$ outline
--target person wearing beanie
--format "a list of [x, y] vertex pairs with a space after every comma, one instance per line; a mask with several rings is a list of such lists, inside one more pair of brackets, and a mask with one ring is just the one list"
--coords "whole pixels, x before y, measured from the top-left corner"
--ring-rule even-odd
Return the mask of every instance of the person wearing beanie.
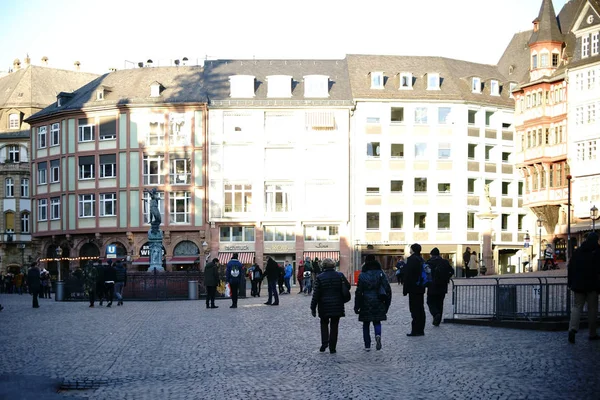
[[571, 316], [568, 337], [570, 343], [575, 343], [575, 336], [579, 328], [580, 316], [584, 305], [587, 301], [588, 311], [588, 316], [589, 340], [599, 340], [600, 337], [597, 332], [598, 294], [600, 290], [600, 252], [599, 235], [592, 231], [587, 237], [580, 247], [576, 249], [568, 264], [568, 286], [574, 293], [574, 304], [571, 311]]
[[438, 327], [441, 322], [443, 315], [443, 307], [445, 296], [448, 290], [448, 284], [451, 278], [454, 274], [454, 270], [448, 261], [440, 256], [440, 252], [438, 248], [433, 248], [430, 252], [431, 257], [428, 261], [431, 271], [433, 281], [427, 289], [427, 304], [430, 312], [433, 318], [433, 325]]
[[411, 332], [406, 335], [410, 337], [415, 336], [424, 336], [424, 330], [426, 317], [424, 307], [424, 300], [425, 288], [418, 283], [421, 276], [422, 264], [425, 262], [421, 256], [421, 247], [417, 242], [410, 246], [410, 255], [407, 260], [407, 264], [404, 273], [403, 296], [409, 295], [409, 309], [412, 317]]

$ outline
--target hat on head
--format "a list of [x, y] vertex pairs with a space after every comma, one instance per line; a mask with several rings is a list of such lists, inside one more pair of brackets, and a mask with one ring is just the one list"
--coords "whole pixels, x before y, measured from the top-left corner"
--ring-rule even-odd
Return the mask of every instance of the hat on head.
[[439, 248], [435, 247], [430, 251], [430, 255], [433, 256], [439, 256], [440, 254]]
[[415, 244], [411, 245], [411, 250], [415, 253], [416, 253], [420, 254], [422, 249], [421, 245], [417, 243], [413, 243]]
[[370, 262], [375, 261], [375, 256], [372, 254], [367, 254], [365, 258], [365, 262]]

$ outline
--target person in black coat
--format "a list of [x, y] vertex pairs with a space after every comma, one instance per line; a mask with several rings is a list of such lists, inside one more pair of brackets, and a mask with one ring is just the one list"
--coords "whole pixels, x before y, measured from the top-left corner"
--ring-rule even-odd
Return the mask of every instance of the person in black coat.
[[587, 301], [588, 309], [589, 340], [599, 340], [600, 338], [597, 333], [598, 291], [600, 288], [600, 247], [598, 234], [592, 231], [587, 237], [585, 241], [575, 252], [569, 262], [568, 267], [568, 286], [574, 293], [575, 300], [571, 312], [571, 316], [568, 337], [569, 343], [575, 343], [575, 336], [579, 328], [580, 316], [584, 305]]
[[35, 262], [34, 261], [28, 271], [27, 282], [28, 280], [28, 285], [30, 292], [33, 296], [33, 302], [32, 304], [33, 308], [39, 308], [38, 297], [40, 293], [41, 287], [40, 271]]
[[320, 351], [324, 353], [328, 346], [331, 354], [336, 353], [336, 348], [338, 336], [339, 319], [345, 315], [344, 301], [342, 291], [342, 285], [346, 285], [349, 291], [350, 285], [344, 274], [335, 271], [335, 262], [331, 259], [327, 258], [321, 263], [324, 271], [315, 278], [315, 285], [310, 307], [314, 318], [317, 314], [317, 307], [320, 319], [321, 343]]
[[[386, 276], [383, 272], [380, 263], [376, 261], [373, 255], [367, 255], [366, 260], [358, 279], [358, 284], [355, 293], [355, 299], [354, 312], [359, 315], [358, 320], [363, 322], [363, 335], [365, 350], [369, 351], [371, 346], [370, 325], [372, 321], [374, 327], [376, 343], [376, 350], [381, 350], [381, 321], [387, 320], [387, 312], [391, 304], [392, 294], [390, 285]], [[381, 291], [385, 292], [385, 296], [382, 295]]]
[[[272, 257], [268, 256], [266, 265], [265, 270], [265, 274], [267, 278], [268, 286], [268, 301], [263, 304], [270, 305], [279, 305], [279, 296], [277, 292], [277, 284], [280, 274], [280, 270], [278, 265], [276, 261]], [[272, 301], [274, 296], [274, 303]]]
[[421, 247], [417, 242], [410, 247], [410, 255], [407, 260], [407, 264], [404, 273], [403, 296], [409, 295], [409, 309], [412, 317], [411, 332], [406, 336], [424, 336], [425, 319], [424, 300], [425, 287], [420, 285], [419, 282], [424, 261], [421, 255]]
[[220, 282], [219, 275], [219, 258], [213, 258], [211, 262], [207, 263], [204, 270], [204, 281], [207, 293], [206, 300], [206, 308], [219, 308], [215, 304], [215, 299], [217, 288]]
[[431, 273], [433, 280], [431, 284], [427, 289], [427, 304], [430, 312], [433, 317], [433, 325], [438, 327], [441, 322], [443, 315], [443, 307], [445, 296], [448, 290], [448, 284], [451, 278], [454, 274], [454, 270], [450, 264], [449, 261], [440, 257], [440, 253], [438, 248], [433, 248], [430, 253], [431, 257], [427, 262], [431, 269]]
[[96, 267], [96, 294], [99, 301], [99, 306], [102, 306], [105, 295], [105, 268], [102, 264], [101, 260], [98, 260]]
[[114, 289], [117, 276], [117, 272], [111, 260], [109, 260], [104, 272], [105, 295], [107, 299], [108, 303], [107, 302], [107, 307], [111, 307], [112, 305], [114, 294]]

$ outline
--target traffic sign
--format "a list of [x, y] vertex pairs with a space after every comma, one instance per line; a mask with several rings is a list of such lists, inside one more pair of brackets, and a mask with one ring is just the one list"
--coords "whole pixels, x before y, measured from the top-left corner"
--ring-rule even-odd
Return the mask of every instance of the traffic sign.
[[106, 256], [108, 259], [112, 259], [117, 258], [117, 246], [113, 244], [111, 244], [106, 246]]
[[530, 244], [529, 241], [525, 241], [524, 244], [524, 248], [529, 248]]

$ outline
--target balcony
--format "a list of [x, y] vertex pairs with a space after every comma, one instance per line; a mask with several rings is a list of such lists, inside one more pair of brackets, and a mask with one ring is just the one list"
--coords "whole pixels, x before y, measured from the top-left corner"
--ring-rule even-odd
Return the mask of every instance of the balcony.
[[554, 145], [545, 145], [532, 147], [516, 153], [515, 157], [516, 165], [521, 165], [544, 160], [549, 161], [557, 160], [562, 158], [566, 158], [567, 154], [567, 143], [561, 143]]
[[523, 202], [523, 206], [528, 207], [544, 205], [549, 204], [566, 204], [568, 198], [568, 194], [567, 187], [563, 187], [559, 188], [549, 188], [537, 191], [532, 191], [524, 194]]

